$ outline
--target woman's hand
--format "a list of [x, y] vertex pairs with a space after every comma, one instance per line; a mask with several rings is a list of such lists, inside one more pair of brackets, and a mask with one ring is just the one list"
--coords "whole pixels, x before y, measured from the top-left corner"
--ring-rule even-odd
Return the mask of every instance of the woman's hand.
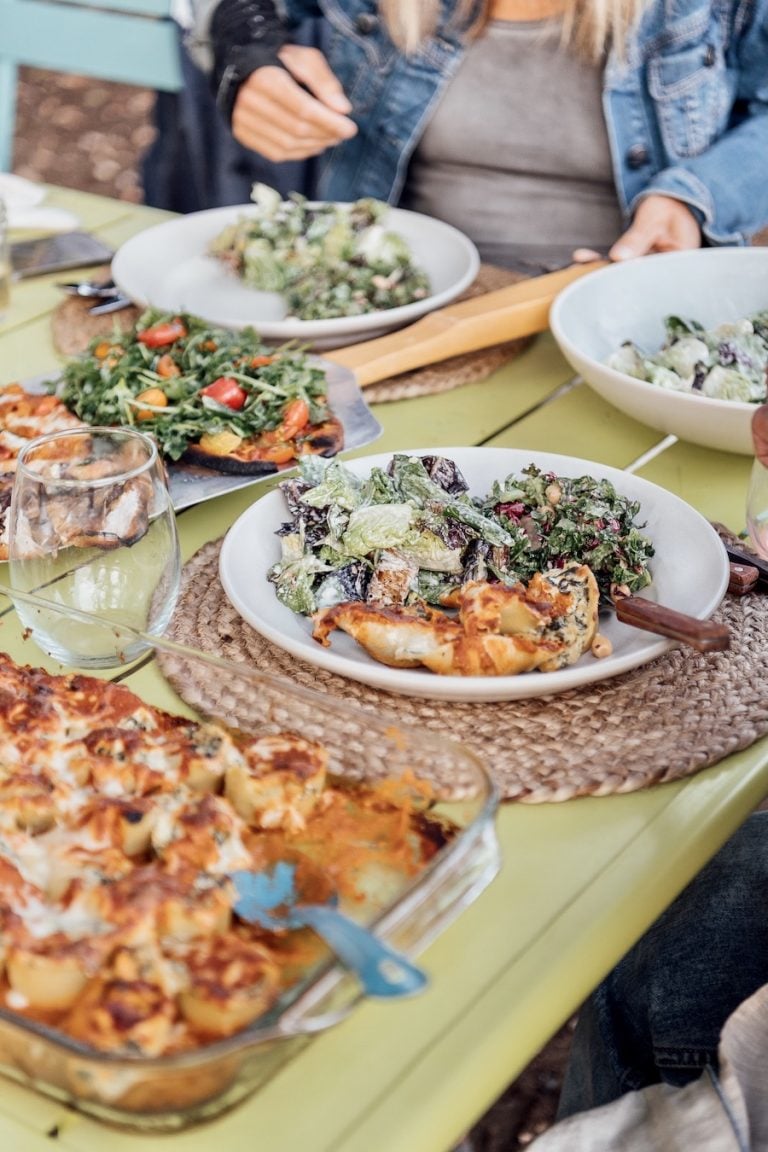
[[609, 253], [610, 260], [619, 261], [653, 253], [700, 248], [702, 237], [698, 221], [686, 204], [671, 197], [653, 194], [643, 199], [638, 205], [632, 225], [613, 245]]
[[258, 69], [240, 86], [233, 109], [232, 124], [233, 135], [241, 144], [274, 162], [307, 159], [357, 134], [357, 127], [348, 115], [351, 105], [322, 53], [318, 49], [286, 44], [280, 49], [279, 57], [284, 67], [266, 66]]

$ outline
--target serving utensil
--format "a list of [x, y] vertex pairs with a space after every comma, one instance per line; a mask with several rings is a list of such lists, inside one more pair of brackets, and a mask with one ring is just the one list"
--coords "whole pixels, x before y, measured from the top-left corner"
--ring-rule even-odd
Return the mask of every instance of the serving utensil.
[[758, 572], [756, 583], [763, 587], [768, 587], [768, 562], [757, 554], [745, 548], [743, 549], [731, 544], [725, 544], [726, 551], [730, 561], [734, 564], [742, 565], [753, 568]]
[[87, 312], [91, 315], [102, 315], [119, 311], [131, 306], [132, 302], [127, 296], [116, 290], [112, 296], [90, 307]]
[[728, 650], [730, 643], [730, 634], [727, 625], [711, 620], [702, 620], [682, 613], [642, 597], [618, 594], [613, 600], [617, 619], [621, 622], [651, 633], [658, 634], [685, 644], [702, 653]]
[[400, 953], [385, 944], [371, 932], [339, 912], [336, 907], [337, 897], [332, 895], [323, 903], [304, 903], [296, 886], [296, 864], [280, 861], [271, 871], [253, 872], [242, 870], [229, 874], [238, 895], [233, 911], [242, 919], [272, 930], [292, 929], [308, 927], [320, 935], [346, 967], [354, 971], [369, 997], [388, 998], [414, 995], [427, 985], [426, 974]]
[[755, 589], [760, 579], [760, 571], [751, 564], [731, 561], [729, 568], [729, 576], [728, 591], [731, 595], [742, 596]]
[[87, 280], [75, 282], [60, 282], [56, 286], [67, 294], [86, 299], [96, 299], [96, 303], [88, 309], [88, 313], [94, 315], [107, 314], [121, 310], [131, 305], [131, 300], [117, 288], [113, 279], [101, 280], [102, 281]]
[[74, 282], [57, 282], [56, 287], [67, 294], [85, 298], [105, 298], [114, 296], [117, 290], [114, 281], [110, 278], [106, 280], [86, 280]]
[[452, 357], [547, 330], [550, 306], [560, 291], [573, 281], [606, 265], [604, 260], [570, 265], [560, 270], [537, 276], [489, 293], [435, 310], [405, 328], [372, 340], [349, 345], [323, 353], [325, 358], [351, 371], [360, 387]]

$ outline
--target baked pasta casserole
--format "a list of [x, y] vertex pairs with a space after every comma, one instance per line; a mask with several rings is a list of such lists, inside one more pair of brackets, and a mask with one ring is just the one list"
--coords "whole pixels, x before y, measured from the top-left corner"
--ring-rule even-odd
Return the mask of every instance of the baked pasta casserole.
[[272, 932], [240, 920], [232, 909], [236, 901], [232, 872], [265, 870], [286, 859], [294, 864], [300, 900], [315, 903], [337, 893], [344, 908], [369, 916], [372, 883], [380, 895], [402, 890], [404, 879], [419, 872], [452, 835], [451, 823], [430, 813], [428, 787], [414, 779], [355, 784], [332, 777], [325, 747], [291, 733], [246, 737], [217, 724], [191, 720], [148, 706], [126, 687], [82, 675], [56, 676], [0, 658], [0, 1002], [7, 1011], [52, 1027], [98, 1052], [154, 1056], [189, 1051], [241, 1030], [276, 1005], [282, 994], [329, 957], [324, 945], [308, 930]]

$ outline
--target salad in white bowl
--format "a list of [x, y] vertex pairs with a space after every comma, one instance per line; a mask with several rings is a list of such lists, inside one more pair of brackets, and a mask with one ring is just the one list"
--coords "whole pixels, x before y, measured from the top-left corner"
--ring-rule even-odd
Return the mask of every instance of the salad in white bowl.
[[[762, 365], [768, 303], [768, 247], [715, 247], [647, 256], [614, 264], [588, 274], [561, 291], [550, 310], [549, 325], [564, 356], [589, 386], [625, 414], [654, 429], [708, 448], [752, 455], [751, 420], [757, 405], [767, 396]], [[694, 318], [671, 321], [671, 333], [664, 325], [669, 317]]]
[[666, 338], [661, 348], [655, 353], [646, 353], [629, 340], [607, 359], [609, 366], [636, 378], [663, 388], [686, 392], [696, 392], [705, 397], [762, 404], [768, 397], [768, 309], [751, 317], [706, 329], [696, 320], [668, 316], [665, 321]]

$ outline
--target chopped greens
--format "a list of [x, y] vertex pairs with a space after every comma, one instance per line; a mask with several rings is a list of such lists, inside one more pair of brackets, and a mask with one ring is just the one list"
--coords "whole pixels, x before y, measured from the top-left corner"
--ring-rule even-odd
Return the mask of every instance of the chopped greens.
[[764, 403], [768, 394], [768, 308], [748, 318], [707, 330], [697, 321], [670, 316], [665, 319], [666, 339], [658, 353], [646, 354], [629, 340], [608, 358], [608, 366], [638, 379], [672, 390], [699, 394], [712, 398], [754, 403]]
[[530, 465], [520, 473], [495, 482], [485, 498], [473, 497], [455, 462], [439, 456], [413, 457], [398, 453], [385, 469], [373, 468], [365, 480], [353, 474], [337, 460], [327, 462], [314, 458], [299, 461], [299, 475], [281, 482], [290, 517], [279, 531], [283, 555], [268, 573], [279, 599], [294, 611], [309, 615], [319, 608], [350, 600], [365, 600], [382, 604], [407, 604], [422, 600], [434, 605], [449, 605], [461, 585], [471, 580], [527, 582], [534, 573], [574, 561], [590, 565], [605, 600], [617, 584], [634, 593], [651, 582], [649, 563], [654, 548], [637, 523], [640, 504], [618, 494], [609, 481], [588, 476], [567, 479]]
[[405, 239], [384, 227], [388, 205], [373, 199], [361, 199], [349, 205], [312, 204], [296, 192], [284, 201], [274, 189], [262, 184], [255, 184], [251, 195], [261, 211], [256, 215], [244, 216], [224, 229], [211, 243], [209, 252], [223, 260], [251, 287], [284, 295], [289, 316], [307, 320], [358, 315], [404, 305], [426, 297], [430, 290], [428, 278], [415, 264]]
[[223, 451], [242, 440], [284, 429], [284, 441], [300, 442], [300, 434], [287, 427], [291, 404], [303, 401], [306, 428], [328, 419], [325, 375], [299, 350], [288, 347], [277, 349], [267, 347], [252, 328], [236, 332], [218, 328], [185, 314], [169, 315], [150, 310], [140, 315], [134, 330], [93, 339], [86, 354], [68, 363], [55, 387], [60, 398], [80, 419], [91, 425], [136, 425], [154, 437], [164, 457], [178, 461], [190, 444], [201, 442], [202, 437], [218, 437]]

